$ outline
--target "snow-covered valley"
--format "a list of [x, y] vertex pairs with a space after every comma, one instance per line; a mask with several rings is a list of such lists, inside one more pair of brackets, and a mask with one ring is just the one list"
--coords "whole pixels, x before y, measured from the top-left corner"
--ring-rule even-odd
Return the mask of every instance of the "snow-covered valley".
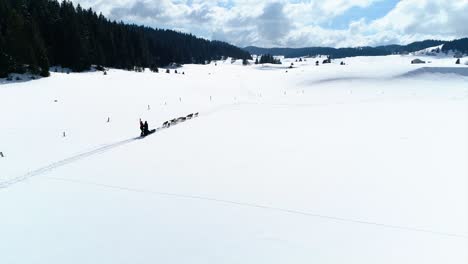
[[[0, 263], [309, 263], [468, 263], [468, 66], [454, 64], [453, 58], [433, 57], [430, 64], [413, 65], [409, 62], [416, 57], [395, 55], [383, 57], [360, 57], [344, 59], [347, 65], [332, 64], [316, 66], [314, 58], [301, 63], [286, 58], [281, 65], [242, 65], [228, 61], [203, 65], [186, 65], [177, 70], [186, 74], [144, 73], [110, 70], [106, 76], [100, 72], [78, 73], [52, 73], [52, 77], [26, 82], [0, 84], [0, 202]], [[150, 127], [157, 128], [165, 121], [199, 111], [199, 116], [140, 139], [138, 119], [148, 120]], [[287, 69], [292, 61], [295, 68]]]

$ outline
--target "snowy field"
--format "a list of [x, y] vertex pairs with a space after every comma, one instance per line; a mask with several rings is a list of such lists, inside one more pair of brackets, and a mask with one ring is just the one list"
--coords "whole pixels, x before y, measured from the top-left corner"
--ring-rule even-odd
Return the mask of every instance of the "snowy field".
[[[454, 64], [454, 58], [422, 58], [433, 62], [422, 65], [411, 65], [412, 56], [348, 58], [346, 67], [338, 65], [340, 61], [316, 67], [314, 58], [302, 63], [285, 59], [283, 65], [245, 66], [228, 61], [207, 65], [187, 65], [177, 70], [186, 74], [140, 73], [112, 70], [105, 77], [101, 72], [78, 73], [52, 73], [52, 77], [33, 81], [12, 83], [0, 82], [0, 158], [0, 264], [165, 263], [347, 263], [437, 263], [468, 264], [468, 66]], [[138, 119], [148, 120], [150, 127], [160, 127], [164, 121], [199, 111], [199, 117], [156, 132], [140, 140]], [[292, 61], [295, 69], [286, 69]]]

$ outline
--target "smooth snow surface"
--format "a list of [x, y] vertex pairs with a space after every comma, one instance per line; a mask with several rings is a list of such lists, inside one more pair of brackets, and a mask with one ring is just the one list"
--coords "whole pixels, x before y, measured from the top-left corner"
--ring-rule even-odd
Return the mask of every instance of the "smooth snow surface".
[[[340, 66], [338, 60], [329, 65], [315, 66], [315, 58], [300, 63], [285, 59], [283, 65], [260, 65], [242, 66], [229, 60], [209, 65], [187, 65], [177, 70], [186, 74], [142, 73], [111, 70], [107, 76], [97, 72], [64, 74], [54, 72], [50, 78], [0, 85], [0, 151], [5, 156], [0, 158], [0, 263], [10, 264], [157, 263], [360, 263], [464, 263], [468, 263], [468, 88], [467, 66], [454, 65], [454, 58], [432, 58], [431, 64], [411, 65], [412, 56], [345, 58], [346, 66]], [[138, 119], [148, 120], [150, 127], [160, 127], [164, 121], [199, 111], [200, 116], [138, 140]], [[295, 65], [295, 69], [287, 69], [292, 61]]]

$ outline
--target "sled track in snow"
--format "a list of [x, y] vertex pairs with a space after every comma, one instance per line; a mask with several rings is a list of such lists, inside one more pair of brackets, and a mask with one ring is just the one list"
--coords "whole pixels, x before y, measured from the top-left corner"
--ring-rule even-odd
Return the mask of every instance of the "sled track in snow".
[[[0, 189], [4, 189], [10, 187], [10, 186], [27, 180], [30, 178], [46, 173], [55, 169], [78, 161], [92, 156], [106, 152], [113, 149], [130, 143], [145, 138], [143, 137], [137, 137], [129, 139], [120, 141], [102, 146], [94, 149], [90, 151], [84, 152], [68, 158], [52, 163], [48, 165], [35, 170], [29, 172], [21, 176], [17, 177], [1, 182], [0, 183]], [[167, 128], [157, 127], [155, 132], [159, 131]]]
[[[95, 155], [103, 153], [120, 146], [128, 144], [137, 140], [143, 139], [145, 137], [137, 137], [128, 139], [105, 145], [94, 149], [90, 151], [84, 152], [50, 164], [35, 170], [29, 172], [21, 176], [16, 177], [0, 182], [0, 189], [4, 189], [9, 187], [13, 185], [27, 180], [31, 178], [51, 171], [55, 169], [78, 161]], [[221, 105], [200, 114], [206, 115], [210, 115], [223, 110], [229, 107], [234, 106], [239, 104], [230, 104], [226, 105]], [[155, 133], [161, 130], [171, 128], [169, 127], [157, 127]]]
[[0, 182], [0, 189], [8, 188], [10, 186], [15, 184], [26, 180], [32, 177], [51, 171], [55, 169], [80, 160], [91, 156], [105, 152], [118, 147], [129, 143], [139, 139], [139, 137], [133, 138], [106, 145], [95, 149], [91, 151], [85, 152], [71, 157], [55, 162], [43, 167], [27, 173], [23, 175], [6, 181]]

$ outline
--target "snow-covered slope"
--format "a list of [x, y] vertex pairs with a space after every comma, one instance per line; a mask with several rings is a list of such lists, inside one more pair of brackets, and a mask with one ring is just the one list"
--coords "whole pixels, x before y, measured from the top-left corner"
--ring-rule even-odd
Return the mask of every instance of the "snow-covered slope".
[[[468, 263], [468, 78], [464, 73], [467, 66], [455, 66], [452, 58], [434, 58], [430, 65], [410, 65], [413, 56], [345, 58], [346, 66], [334, 64], [315, 66], [313, 59], [300, 63], [285, 59], [283, 65], [244, 66], [228, 61], [204, 66], [188, 64], [181, 69], [186, 74], [140, 73], [112, 70], [105, 76], [98, 72], [75, 74], [54, 73], [48, 79], [0, 85], [0, 151], [5, 156], [0, 158], [0, 263], [331, 263]], [[200, 116], [167, 129], [161, 129], [147, 138], [139, 139], [138, 118], [147, 119], [151, 127], [159, 127], [165, 120], [200, 111]], [[292, 61], [295, 69], [286, 69]], [[426, 70], [428, 66], [443, 70]]]
[[[441, 51], [444, 45], [445, 44], [439, 45], [432, 47], [431, 47], [424, 49], [411, 53], [413, 55], [422, 56], [420, 55], [429, 56], [447, 56], [449, 55]], [[452, 55], [453, 57], [453, 54]]]
[[428, 58], [432, 57], [447, 58], [456, 58], [463, 57], [463, 55], [461, 51], [455, 50], [441, 51], [444, 46], [444, 44], [436, 46], [432, 47], [431, 47], [414, 52], [410, 54], [414, 56], [420, 56], [418, 57], [424, 56]]

